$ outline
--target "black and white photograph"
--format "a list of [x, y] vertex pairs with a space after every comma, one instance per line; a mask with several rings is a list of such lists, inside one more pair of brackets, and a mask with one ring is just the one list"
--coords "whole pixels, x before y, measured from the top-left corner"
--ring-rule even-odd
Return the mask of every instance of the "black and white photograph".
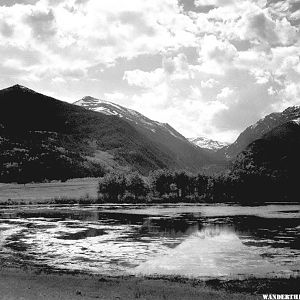
[[300, 299], [300, 0], [0, 0], [0, 300], [242, 300]]

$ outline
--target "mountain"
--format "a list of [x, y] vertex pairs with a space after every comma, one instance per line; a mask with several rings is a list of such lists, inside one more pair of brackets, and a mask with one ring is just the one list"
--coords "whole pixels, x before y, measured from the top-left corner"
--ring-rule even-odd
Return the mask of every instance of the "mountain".
[[155, 128], [144, 126], [138, 126], [134, 122], [118, 116], [93, 111], [49, 97], [19, 85], [16, 85], [0, 91], [0, 182], [25, 181], [23, 180], [40, 181], [46, 179], [64, 179], [74, 177], [98, 176], [111, 169], [134, 170], [146, 175], [152, 170], [164, 168], [175, 169], [183, 169], [196, 172], [206, 165], [211, 163], [212, 159], [205, 152], [195, 148], [182, 136], [166, 124], [161, 125], [157, 124]]
[[251, 143], [256, 140], [261, 138], [265, 134], [270, 131], [274, 128], [280, 125], [290, 121], [295, 121], [300, 120], [300, 106], [294, 106], [288, 108], [282, 112], [271, 113], [253, 125], [248, 127], [242, 132], [234, 143], [230, 145], [219, 150], [219, 152], [225, 155], [228, 159], [232, 159], [238, 155], [242, 151]]
[[221, 142], [213, 140], [203, 137], [198, 137], [194, 138], [189, 138], [188, 140], [192, 143], [201, 148], [204, 149], [210, 150], [215, 152], [227, 146], [229, 146], [229, 143]]
[[135, 126], [139, 128], [144, 128], [153, 133], [160, 134], [171, 135], [176, 138], [185, 142], [186, 142], [186, 138], [183, 136], [168, 124], [166, 123], [161, 123], [150, 119], [138, 112], [131, 109], [126, 108], [120, 105], [104, 100], [97, 99], [90, 96], [87, 96], [76, 102], [74, 104], [85, 108], [91, 110], [102, 113], [108, 115], [117, 116], [129, 122]]
[[299, 201], [299, 191], [298, 187], [299, 183], [300, 157], [300, 123], [297, 119], [293, 121], [289, 121], [274, 128], [265, 134], [260, 138], [249, 144], [236, 158], [233, 164], [233, 171], [239, 174], [244, 174], [254, 183], [253, 191], [258, 190], [260, 194], [264, 194], [263, 198], [273, 201], [276, 199], [280, 201], [286, 200], [293, 201]]
[[237, 156], [235, 164], [239, 164], [242, 169], [251, 169], [252, 166], [265, 168], [271, 170], [293, 170], [291, 169], [300, 170], [300, 131], [299, 120], [296, 121], [289, 121], [274, 128], [265, 134], [260, 138], [249, 144], [244, 151], [243, 151]]
[[90, 96], [87, 96], [76, 102], [74, 104], [85, 108], [94, 111], [107, 115], [116, 116], [132, 125], [137, 131], [146, 137], [159, 147], [163, 151], [171, 154], [173, 158], [176, 162], [175, 167], [171, 168], [187, 169], [191, 171], [198, 170], [218, 169], [219, 167], [223, 168], [223, 160], [213, 153], [208, 153], [206, 149], [202, 149], [191, 144], [187, 139], [168, 124], [166, 123], [161, 123], [150, 119], [136, 111], [108, 101], [94, 98]]

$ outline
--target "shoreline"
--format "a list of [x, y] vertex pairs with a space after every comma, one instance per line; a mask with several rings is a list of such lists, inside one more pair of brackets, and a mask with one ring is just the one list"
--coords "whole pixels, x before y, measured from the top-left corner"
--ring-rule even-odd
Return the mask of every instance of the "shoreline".
[[[300, 278], [298, 274], [294, 277], [284, 278], [269, 277], [259, 278], [254, 276], [234, 278], [190, 278], [179, 276], [146, 276], [138, 275], [110, 276], [103, 274], [93, 274], [75, 271], [54, 269], [47, 266], [34, 265], [29, 261], [27, 265], [20, 262], [17, 256], [15, 261], [0, 258], [0, 300], [12, 300], [17, 299], [28, 300], [37, 299], [46, 300], [59, 299], [63, 300], [90, 299], [146, 299], [150, 300], [155, 299], [187, 300], [200, 299], [210, 300], [217, 299], [244, 299], [248, 300], [257, 299], [262, 299], [262, 294], [299, 294]], [[94, 191], [95, 183], [88, 179], [85, 183], [74, 181], [60, 184], [54, 183], [39, 185], [32, 185], [24, 187], [12, 185], [0, 185], [0, 193], [5, 191], [6, 195], [0, 195], [0, 206], [5, 209], [12, 205], [21, 206], [40, 206], [52, 204], [58, 207], [75, 207], [72, 205], [55, 203], [48, 203], [50, 195], [72, 192], [74, 196], [85, 197], [86, 190]], [[203, 203], [185, 203], [134, 203], [134, 205], [148, 206], [160, 204], [165, 205], [199, 205]], [[11, 200], [7, 207], [3, 201], [12, 190], [16, 198]], [[130, 205], [130, 203], [99, 203], [99, 205]], [[26, 197], [23, 203], [16, 203], [24, 191]], [[223, 205], [227, 204], [232, 205], [236, 203], [220, 203]], [[275, 203], [277, 204], [294, 204], [296, 203]], [[43, 193], [44, 199], [38, 198]], [[219, 205], [216, 203], [209, 203], [209, 205]], [[91, 203], [80, 203], [84, 206]], [[79, 203], [73, 205], [81, 207]]]
[[0, 299], [11, 300], [17, 299], [30, 300], [35, 299], [48, 300], [64, 299], [62, 300], [85, 299], [101, 299], [105, 300], [114, 299], [159, 299], [186, 300], [201, 299], [205, 300], [222, 299], [245, 299], [247, 300], [262, 299], [262, 294], [299, 294], [300, 277], [290, 278], [271, 278], [273, 279], [256, 278], [224, 280], [222, 279], [210, 279], [206, 280], [194, 278], [189, 278], [177, 276], [135, 276], [131, 275], [119, 276], [113, 276], [75, 272], [64, 270], [59, 271], [55, 270], [24, 266], [22, 267], [10, 266], [0, 267]]

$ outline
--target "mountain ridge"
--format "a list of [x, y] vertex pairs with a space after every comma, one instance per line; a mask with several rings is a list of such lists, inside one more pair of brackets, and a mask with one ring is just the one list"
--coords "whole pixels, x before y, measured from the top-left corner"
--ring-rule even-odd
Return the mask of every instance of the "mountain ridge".
[[202, 161], [201, 166], [206, 165], [208, 170], [210, 166], [213, 168], [217, 165], [223, 164], [223, 160], [219, 156], [209, 152], [205, 149], [197, 147], [167, 123], [163, 123], [154, 121], [138, 112], [115, 103], [105, 100], [98, 99], [90, 96], [87, 96], [73, 103], [89, 110], [91, 110], [108, 115], [114, 115], [130, 123], [140, 132], [161, 148], [168, 152], [172, 153], [173, 157], [178, 161], [180, 168], [184, 168], [184, 160], [190, 165], [196, 162], [197, 166]]
[[256, 195], [264, 199], [271, 199], [268, 201], [299, 201], [298, 193], [300, 161], [300, 127], [299, 122], [289, 121], [277, 126], [268, 132], [264, 134], [261, 138], [254, 141], [247, 146], [245, 150], [240, 153], [236, 158], [232, 166], [232, 170], [238, 174], [242, 174], [247, 175], [250, 182], [254, 183], [253, 189], [248, 194], [255, 193], [255, 189], [259, 189]]
[[[170, 133], [168, 128], [156, 126], [160, 130], [159, 134], [114, 115], [109, 115], [97, 112], [44, 95], [22, 86], [16, 85], [0, 91], [0, 180], [10, 181], [27, 176], [31, 173], [38, 174], [31, 180], [59, 179], [63, 170], [68, 170], [64, 177], [80, 177], [102, 175], [104, 168], [110, 167], [147, 174], [153, 170], [166, 168], [174, 170], [181, 169], [197, 173], [205, 164], [210, 163], [211, 159], [207, 154], [195, 148], [181, 136], [177, 137]], [[111, 165], [106, 164], [107, 160]], [[47, 174], [43, 175], [44, 170]]]
[[159, 128], [167, 131], [173, 135], [183, 140], [187, 139], [167, 123], [163, 123], [155, 121], [132, 109], [130, 109], [110, 101], [105, 100], [96, 98], [91, 96], [86, 96], [81, 99], [72, 103], [94, 111], [103, 113], [109, 115], [115, 115], [128, 120], [129, 121], [141, 124], [149, 129], [154, 132]]
[[230, 143], [217, 141], [204, 137], [196, 137], [192, 138], [188, 138], [188, 140], [197, 146], [203, 149], [207, 149], [215, 152], [227, 146], [229, 146]]
[[230, 160], [233, 159], [241, 152], [250, 144], [254, 141], [261, 138], [262, 136], [276, 127], [290, 121], [299, 122], [300, 120], [300, 106], [292, 106], [287, 108], [281, 112], [274, 112], [262, 118], [252, 125], [247, 127], [238, 137], [235, 142], [226, 147], [219, 150], [218, 153], [221, 154]]

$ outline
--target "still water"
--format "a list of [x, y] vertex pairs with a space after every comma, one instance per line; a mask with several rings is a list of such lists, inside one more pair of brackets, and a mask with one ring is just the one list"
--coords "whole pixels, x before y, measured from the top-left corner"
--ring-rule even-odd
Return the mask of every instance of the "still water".
[[114, 275], [130, 274], [163, 275], [177, 275], [198, 277], [273, 276], [282, 276], [299, 275], [300, 267], [300, 211], [298, 205], [271, 205], [247, 207], [229, 205], [101, 205], [81, 206], [39, 206], [0, 207], [0, 261], [10, 264], [35, 265], [57, 269], [64, 269]]

